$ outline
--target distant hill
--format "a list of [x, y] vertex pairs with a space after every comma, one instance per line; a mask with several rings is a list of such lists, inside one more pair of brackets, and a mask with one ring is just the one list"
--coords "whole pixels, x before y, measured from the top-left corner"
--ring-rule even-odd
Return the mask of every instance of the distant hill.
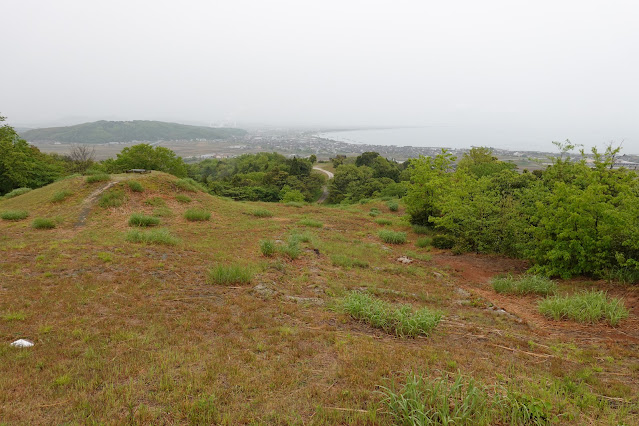
[[51, 141], [67, 143], [73, 143], [96, 144], [112, 142], [149, 141], [169, 140], [220, 139], [243, 135], [247, 132], [243, 129], [227, 128], [214, 128], [156, 121], [134, 120], [136, 121], [100, 121], [70, 126], [35, 129], [21, 132], [20, 136], [30, 142], [43, 141]]

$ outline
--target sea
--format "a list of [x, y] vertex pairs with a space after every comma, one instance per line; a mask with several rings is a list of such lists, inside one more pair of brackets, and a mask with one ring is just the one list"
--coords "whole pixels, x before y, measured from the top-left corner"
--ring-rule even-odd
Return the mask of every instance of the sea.
[[575, 144], [580, 144], [588, 153], [594, 145], [602, 152], [611, 140], [617, 144], [623, 141], [622, 153], [629, 154], [639, 154], [639, 138], [635, 138], [634, 142], [623, 135], [615, 135], [608, 131], [560, 130], [547, 130], [499, 127], [477, 126], [426, 126], [424, 127], [409, 127], [330, 131], [316, 134], [316, 136], [345, 143], [390, 146], [437, 147], [455, 149], [467, 149], [481, 146], [510, 151], [532, 151], [554, 153], [559, 151], [552, 141], [564, 142], [568, 139]]

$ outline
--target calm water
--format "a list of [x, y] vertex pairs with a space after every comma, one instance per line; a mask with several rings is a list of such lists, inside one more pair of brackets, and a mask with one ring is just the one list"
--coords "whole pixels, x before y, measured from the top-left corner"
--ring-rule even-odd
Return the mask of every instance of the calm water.
[[425, 127], [338, 131], [321, 133], [317, 136], [341, 142], [359, 144], [428, 147], [467, 148], [474, 146], [483, 146], [514, 151], [532, 151], [553, 152], [557, 151], [551, 141], [564, 141], [569, 138], [573, 143], [583, 144], [588, 152], [592, 146], [597, 146], [601, 150], [610, 140], [619, 141], [625, 140], [623, 147], [623, 152], [629, 154], [639, 154], [639, 146], [631, 144], [628, 137], [609, 135], [605, 132], [595, 131], [589, 132], [569, 130], [552, 131], [541, 131], [534, 129], [515, 129], [463, 126], [432, 126]]

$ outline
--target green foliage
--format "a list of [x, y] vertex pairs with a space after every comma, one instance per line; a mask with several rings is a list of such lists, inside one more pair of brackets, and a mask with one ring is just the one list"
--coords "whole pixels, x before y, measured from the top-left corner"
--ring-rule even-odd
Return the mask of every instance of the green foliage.
[[211, 218], [211, 213], [208, 211], [200, 209], [189, 209], [185, 211], [184, 217], [189, 221], [207, 221]]
[[0, 217], [4, 220], [13, 221], [17, 221], [22, 220], [28, 217], [29, 215], [30, 214], [26, 211], [20, 210], [11, 210], [7, 211], [3, 211], [1, 214], [0, 212]]
[[440, 249], [452, 249], [455, 244], [455, 239], [452, 237], [447, 235], [443, 235], [439, 234], [441, 235], [436, 235], [431, 239], [431, 243], [433, 247]]
[[144, 203], [146, 205], [158, 207], [165, 207], [166, 203], [164, 199], [160, 197], [152, 197], [145, 200]]
[[379, 224], [380, 225], [392, 225], [393, 223], [393, 221], [389, 219], [385, 218], [377, 218], [379, 219], [375, 219], [375, 223]]
[[144, 188], [141, 183], [135, 180], [128, 180], [126, 182], [131, 191], [136, 192], [143, 192], [144, 190]]
[[367, 323], [376, 328], [380, 328], [387, 332], [392, 333], [400, 337], [415, 337], [419, 335], [428, 335], [438, 324], [442, 317], [441, 313], [432, 311], [426, 308], [414, 310], [408, 305], [395, 306], [366, 294], [358, 292], [351, 292], [342, 300], [342, 307], [344, 311], [356, 319]]
[[432, 245], [432, 238], [428, 237], [419, 237], [416, 242], [416, 246], [422, 248], [428, 247]]
[[73, 192], [68, 190], [60, 190], [62, 191], [58, 191], [52, 196], [51, 201], [52, 202], [56, 203], [64, 201], [67, 198], [72, 195], [73, 195]]
[[394, 211], [392, 212], [398, 211], [399, 207], [399, 203], [396, 201], [388, 201], [386, 204], [390, 211]]
[[261, 240], [260, 243], [260, 249], [262, 254], [267, 257], [270, 257], [274, 255], [276, 251], [276, 245], [274, 241], [272, 240]]
[[177, 194], [175, 197], [176, 200], [181, 203], [189, 203], [193, 200], [191, 198], [185, 195], [181, 194]]
[[56, 223], [52, 220], [47, 218], [35, 218], [32, 223], [32, 227], [35, 229], [52, 229], [56, 227]]
[[546, 402], [527, 395], [517, 394], [510, 392], [505, 395], [501, 392], [492, 392], [485, 386], [465, 377], [458, 373], [452, 382], [447, 377], [427, 379], [413, 374], [407, 375], [405, 384], [400, 387], [393, 384], [389, 387], [382, 387], [383, 403], [396, 424], [407, 425], [457, 425], [532, 424], [540, 425], [549, 424], [553, 418], [551, 411], [552, 405]]
[[261, 218], [268, 217], [272, 217], [273, 215], [274, 214], [270, 211], [266, 209], [253, 209], [249, 214], [253, 216]]
[[173, 182], [173, 183], [178, 189], [191, 192], [195, 192], [202, 191], [206, 192], [206, 189], [200, 184], [194, 180], [190, 178], [182, 178], [184, 179], [179, 179]]
[[532, 294], [547, 295], [554, 294], [557, 290], [557, 284], [553, 281], [545, 277], [537, 275], [525, 275], [518, 278], [510, 276], [502, 278], [497, 278], [492, 281], [493, 288], [496, 292], [501, 293], [526, 294]]
[[322, 228], [323, 227], [323, 223], [321, 222], [306, 218], [299, 221], [298, 224], [310, 227], [318, 228]]
[[167, 148], [159, 146], [152, 146], [148, 144], [140, 144], [129, 147], [126, 147], [118, 154], [116, 160], [108, 160], [103, 163], [110, 172], [119, 173], [132, 169], [143, 169], [160, 171], [172, 174], [178, 177], [185, 177], [187, 174], [187, 167], [182, 158], [177, 156], [173, 151]]
[[5, 199], [8, 199], [16, 197], [32, 191], [32, 190], [33, 189], [24, 187], [25, 188], [17, 188], [6, 194], [1, 198]]
[[406, 241], [406, 232], [397, 232], [389, 230], [382, 230], [378, 232], [379, 238], [386, 243], [393, 244], [404, 244]]
[[369, 266], [368, 262], [367, 262], [344, 255], [340, 254], [335, 254], [331, 256], [332, 265], [348, 268], [358, 267], [359, 268], [368, 268]]
[[95, 173], [97, 174], [88, 175], [86, 178], [86, 182], [89, 183], [93, 183], [109, 181], [111, 178], [109, 174], [103, 173]]
[[369, 212], [369, 216], [375, 217], [382, 213], [376, 208], [372, 208]]
[[366, 153], [377, 156], [369, 162], [368, 160], [360, 161], [360, 165], [354, 164], [344, 164], [339, 166], [336, 170], [334, 177], [330, 182], [329, 188], [330, 194], [328, 201], [332, 203], [354, 203], [366, 199], [384, 194], [392, 186], [396, 186], [399, 180], [399, 165], [391, 162], [381, 157], [376, 153]]
[[99, 205], [104, 208], [114, 207], [118, 207], [122, 205], [126, 199], [125, 192], [119, 189], [115, 189], [117, 190], [112, 190], [107, 192], [102, 195], [99, 201]]
[[250, 283], [254, 275], [253, 269], [245, 265], [235, 264], [229, 265], [218, 265], [209, 270], [208, 281], [211, 284], [227, 285], [240, 284], [246, 284]]
[[167, 229], [155, 229], [147, 231], [135, 230], [128, 231], [125, 237], [126, 241], [136, 243], [141, 243], [163, 245], [174, 245], [178, 244], [180, 240], [172, 235], [170, 233]]
[[620, 320], [628, 317], [629, 312], [625, 307], [622, 299], [614, 298], [610, 298], [602, 291], [585, 291], [569, 296], [554, 296], [540, 301], [538, 306], [541, 313], [556, 320], [564, 319], [568, 318], [580, 322], [588, 322], [592, 323], [600, 321], [605, 321], [614, 326], [618, 324]]
[[289, 203], [294, 202], [303, 203], [305, 200], [304, 194], [299, 190], [287, 188], [282, 190], [281, 195], [281, 202], [285, 203]]
[[152, 216], [148, 216], [140, 213], [133, 213], [130, 217], [128, 222], [129, 226], [148, 227], [152, 226], [156, 226], [160, 224], [160, 219], [156, 217]]

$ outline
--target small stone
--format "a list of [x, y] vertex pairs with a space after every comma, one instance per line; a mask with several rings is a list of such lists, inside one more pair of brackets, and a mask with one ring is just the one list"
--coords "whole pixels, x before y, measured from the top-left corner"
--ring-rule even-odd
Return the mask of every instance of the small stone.
[[16, 347], [23, 348], [30, 347], [34, 346], [33, 342], [23, 339], [19, 339], [11, 343], [11, 346]]
[[402, 263], [405, 264], [409, 264], [413, 262], [413, 260], [405, 256], [400, 256], [402, 257], [397, 258], [397, 261]]

